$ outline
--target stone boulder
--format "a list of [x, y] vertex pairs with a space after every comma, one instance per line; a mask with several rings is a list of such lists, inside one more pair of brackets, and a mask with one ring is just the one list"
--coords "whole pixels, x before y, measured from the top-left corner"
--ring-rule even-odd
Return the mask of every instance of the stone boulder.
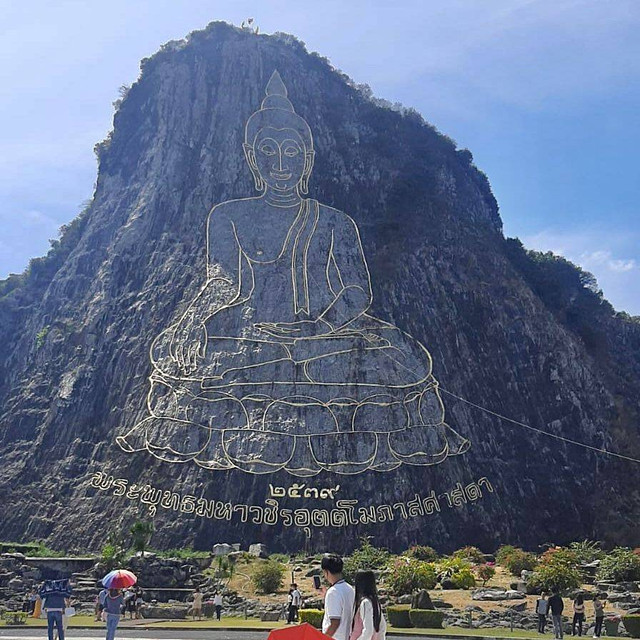
[[431, 598], [432, 603], [436, 609], [452, 609], [453, 605], [444, 601], [444, 600], [436, 598]]
[[146, 605], [141, 609], [142, 617], [146, 619], [150, 618], [161, 619], [186, 619], [189, 608], [189, 606], [174, 605], [166, 607], [150, 605]]
[[423, 589], [414, 594], [411, 601], [411, 609], [435, 609], [429, 594], [428, 591]]
[[254, 543], [249, 546], [249, 554], [256, 557], [263, 558], [268, 558], [268, 553], [267, 546], [262, 543]]
[[474, 589], [472, 592], [472, 600], [481, 601], [499, 601], [521, 599], [525, 599], [525, 593], [514, 590], [505, 590], [501, 588], [484, 588], [480, 589]]
[[232, 546], [226, 543], [218, 543], [213, 545], [212, 552], [215, 557], [221, 556], [225, 556], [230, 554], [234, 550]]
[[15, 578], [10, 579], [7, 586], [11, 589], [16, 590], [20, 590], [24, 589], [26, 585], [24, 580], [23, 579], [18, 577], [13, 577]]

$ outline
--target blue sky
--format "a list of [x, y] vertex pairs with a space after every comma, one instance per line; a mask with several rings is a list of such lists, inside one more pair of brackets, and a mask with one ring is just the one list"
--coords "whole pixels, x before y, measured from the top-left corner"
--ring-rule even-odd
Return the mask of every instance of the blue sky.
[[506, 235], [519, 236], [529, 248], [557, 251], [595, 274], [606, 295], [616, 308], [640, 315], [640, 37], [640, 3], [636, 0], [495, 0], [333, 1], [156, 0], [58, 1], [31, 0], [22, 3], [0, 0], [0, 239], [0, 277], [23, 270], [30, 258], [43, 254], [60, 226], [72, 219], [91, 195], [97, 172], [92, 146], [109, 132], [119, 86], [136, 81], [140, 59], [153, 53], [167, 40], [178, 39], [216, 19], [238, 24], [251, 15], [262, 32], [290, 31], [357, 81], [369, 84], [377, 96], [415, 108], [442, 131], [473, 152], [476, 164], [487, 173], [501, 208]]

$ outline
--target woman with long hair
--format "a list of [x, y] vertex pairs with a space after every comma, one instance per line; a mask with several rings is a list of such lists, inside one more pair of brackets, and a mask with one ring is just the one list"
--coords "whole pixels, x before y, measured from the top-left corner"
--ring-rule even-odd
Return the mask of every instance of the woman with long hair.
[[582, 636], [583, 627], [583, 623], [585, 618], [585, 609], [584, 600], [583, 596], [580, 594], [576, 596], [573, 604], [573, 608], [574, 614], [572, 624], [572, 636], [576, 636], [576, 626], [578, 631], [578, 636]]
[[383, 615], [378, 596], [374, 571], [358, 571], [355, 577], [355, 599], [352, 631], [349, 640], [386, 640], [386, 622]]

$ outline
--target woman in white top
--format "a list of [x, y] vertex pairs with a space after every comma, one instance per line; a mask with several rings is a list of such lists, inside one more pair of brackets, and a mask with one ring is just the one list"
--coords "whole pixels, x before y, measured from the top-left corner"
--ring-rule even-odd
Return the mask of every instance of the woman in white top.
[[386, 622], [382, 613], [377, 592], [375, 577], [373, 571], [358, 571], [355, 578], [355, 601], [352, 631], [349, 640], [386, 640]]

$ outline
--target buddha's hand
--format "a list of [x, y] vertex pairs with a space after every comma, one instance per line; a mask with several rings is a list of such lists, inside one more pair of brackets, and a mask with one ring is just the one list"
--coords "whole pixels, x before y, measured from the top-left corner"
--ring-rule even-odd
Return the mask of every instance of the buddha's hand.
[[327, 322], [321, 319], [316, 320], [306, 320], [288, 323], [257, 323], [255, 326], [258, 330], [274, 338], [287, 342], [291, 342], [297, 339], [304, 338], [308, 338], [330, 334], [334, 331], [332, 326]]
[[195, 322], [180, 322], [176, 328], [174, 334], [170, 347], [170, 351], [171, 355], [185, 373], [189, 374], [194, 372], [198, 367], [198, 359], [204, 358], [205, 354], [207, 339], [205, 326], [201, 323]]

